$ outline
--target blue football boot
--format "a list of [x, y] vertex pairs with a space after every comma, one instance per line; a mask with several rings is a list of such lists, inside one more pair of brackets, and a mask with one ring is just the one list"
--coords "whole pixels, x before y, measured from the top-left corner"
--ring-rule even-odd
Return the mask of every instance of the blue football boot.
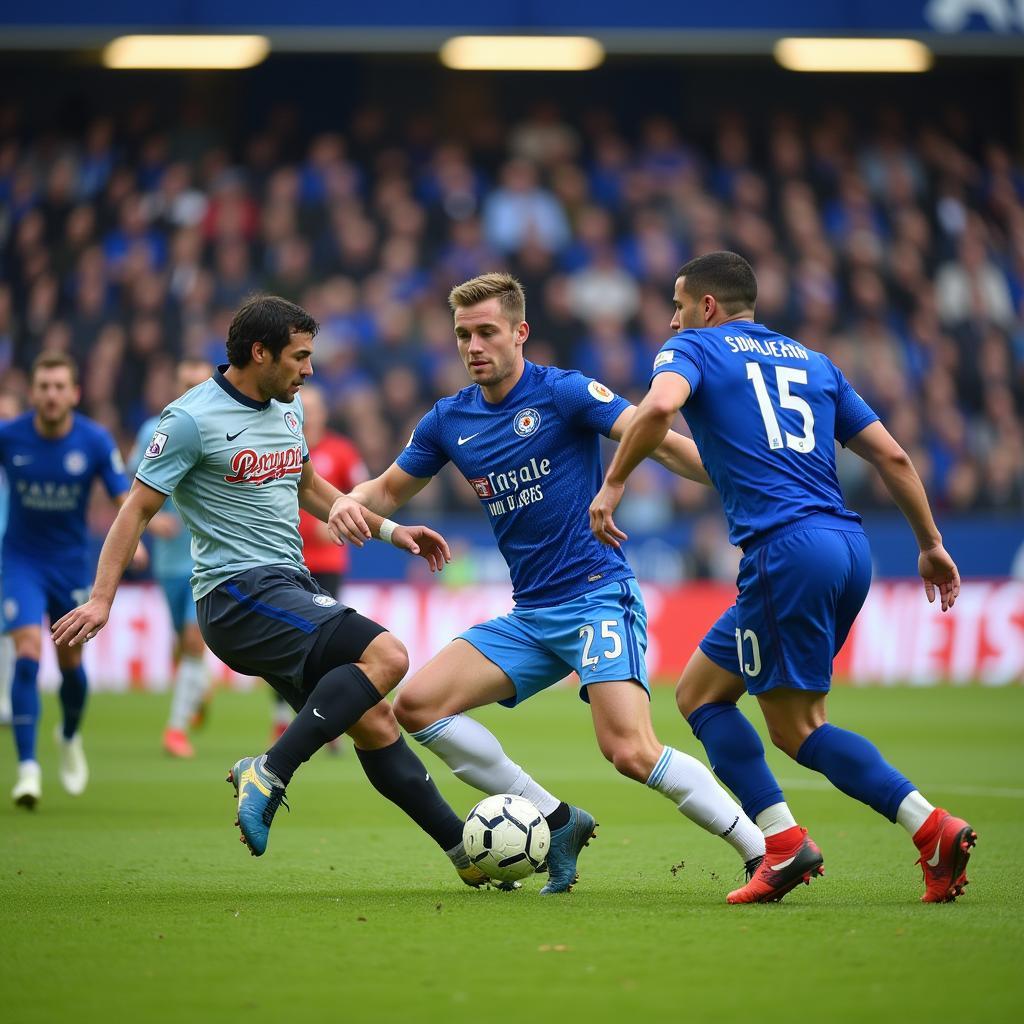
[[596, 834], [597, 825], [594, 818], [586, 811], [578, 807], [570, 806], [570, 819], [565, 825], [551, 833], [550, 845], [546, 863], [549, 879], [547, 883], [541, 890], [541, 895], [569, 892], [579, 876], [576, 869], [578, 857], [582, 850]]
[[261, 856], [266, 850], [269, 838], [269, 830], [278, 807], [283, 803], [288, 808], [285, 798], [285, 789], [265, 767], [266, 754], [258, 757], [245, 757], [236, 762], [226, 780], [233, 785], [238, 802], [238, 811], [235, 823], [240, 829], [242, 842], [246, 845], [253, 856]]

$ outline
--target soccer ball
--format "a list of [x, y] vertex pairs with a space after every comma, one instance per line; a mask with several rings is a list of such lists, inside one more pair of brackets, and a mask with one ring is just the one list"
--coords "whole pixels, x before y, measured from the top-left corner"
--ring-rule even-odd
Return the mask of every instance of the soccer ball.
[[521, 879], [537, 871], [546, 859], [550, 843], [550, 832], [547, 822], [534, 805], [522, 797], [507, 793], [486, 797], [471, 810], [464, 825], [463, 840], [466, 852], [472, 862], [494, 880], [511, 882]]

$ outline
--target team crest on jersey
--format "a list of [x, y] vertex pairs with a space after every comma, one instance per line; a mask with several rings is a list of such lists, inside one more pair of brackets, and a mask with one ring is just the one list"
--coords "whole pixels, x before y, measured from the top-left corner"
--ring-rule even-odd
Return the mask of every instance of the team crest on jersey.
[[514, 429], [517, 434], [523, 437], [528, 436], [535, 432], [540, 422], [540, 415], [534, 408], [528, 408], [517, 413], [514, 422]]
[[591, 396], [598, 401], [605, 403], [611, 402], [614, 397], [613, 392], [604, 385], [597, 381], [591, 381], [588, 387], [588, 391]]
[[469, 478], [469, 482], [473, 487], [480, 498], [491, 498], [495, 496], [494, 490], [490, 482], [487, 477], [482, 477], [478, 478]]
[[156, 458], [162, 454], [169, 436], [165, 433], [157, 431], [154, 434], [152, 439], [145, 452], [145, 458], [150, 459]]
[[329, 595], [323, 594], [318, 594], [313, 597], [313, 603], [320, 607], [330, 607], [337, 604], [337, 600]]
[[286, 411], [284, 414], [284, 421], [289, 430], [295, 435], [299, 435], [301, 429], [298, 418], [292, 411]]
[[88, 465], [88, 460], [83, 452], [76, 450], [71, 450], [65, 455], [63, 461], [63, 465], [66, 472], [75, 476], [83, 474], [86, 470]]

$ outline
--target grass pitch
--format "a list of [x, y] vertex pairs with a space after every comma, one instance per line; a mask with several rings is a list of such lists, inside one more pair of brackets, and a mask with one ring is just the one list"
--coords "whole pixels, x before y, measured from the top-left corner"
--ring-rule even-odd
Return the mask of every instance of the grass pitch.
[[[193, 762], [173, 762], [158, 751], [166, 697], [97, 695], [90, 706], [85, 735], [94, 780], [85, 796], [72, 799], [60, 790], [49, 733], [56, 718], [55, 700], [47, 698], [42, 736], [44, 799], [34, 815], [15, 809], [6, 799], [14, 768], [10, 754], [0, 809], [0, 1017], [11, 1024], [65, 1021], [310, 1021], [669, 1020], [764, 1022], [802, 1020], [1017, 1020], [1024, 989], [1019, 963], [1024, 903], [1018, 856], [1024, 844], [1024, 790], [1020, 772], [1024, 689], [972, 689], [837, 690], [831, 700], [832, 721], [865, 732], [933, 800], [968, 818], [981, 836], [969, 869], [972, 885], [956, 905], [921, 906], [916, 852], [904, 833], [774, 751], [770, 757], [796, 813], [825, 851], [827, 875], [778, 905], [730, 908], [723, 902], [741, 867], [730, 849], [686, 822], [665, 799], [617, 776], [596, 751], [587, 710], [570, 690], [548, 692], [511, 713], [496, 709], [481, 714], [513, 755], [550, 789], [596, 814], [602, 829], [581, 860], [581, 883], [568, 897], [539, 898], [539, 877], [514, 894], [467, 889], [438, 850], [365, 782], [350, 747], [340, 758], [321, 753], [299, 773], [290, 790], [292, 813], [279, 812], [266, 857], [251, 859], [238, 841], [226, 771], [236, 757], [263, 749], [268, 726], [268, 695], [221, 693]], [[662, 740], [703, 757], [675, 710], [670, 689], [656, 691], [655, 720]], [[425, 761], [458, 811], [466, 812], [477, 797], [428, 753]]]

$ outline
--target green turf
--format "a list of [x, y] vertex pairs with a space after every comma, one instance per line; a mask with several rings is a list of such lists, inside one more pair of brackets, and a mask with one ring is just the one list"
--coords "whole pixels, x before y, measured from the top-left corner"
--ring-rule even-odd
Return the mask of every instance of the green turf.
[[[221, 780], [234, 758], [261, 748], [269, 719], [266, 694], [219, 694], [194, 762], [174, 763], [157, 750], [166, 699], [151, 695], [97, 696], [85, 729], [94, 780], [85, 796], [72, 800], [59, 789], [50, 737], [56, 704], [48, 698], [43, 733], [44, 800], [34, 815], [0, 802], [0, 1018], [13, 1024], [47, 1021], [398, 1021], [663, 1021], [1017, 1020], [1024, 989], [1019, 963], [1024, 899], [1016, 854], [1024, 844], [1024, 795], [1020, 774], [1024, 689], [969, 689], [838, 690], [831, 699], [832, 721], [866, 731], [928, 795], [970, 819], [981, 835], [966, 896], [953, 906], [921, 906], [916, 854], [904, 833], [780, 756], [772, 758], [793, 807], [825, 851], [827, 876], [775, 906], [729, 908], [723, 903], [740, 867], [731, 851], [684, 820], [664, 799], [616, 776], [595, 751], [586, 709], [568, 690], [549, 693], [513, 712], [486, 712], [511, 753], [552, 790], [593, 810], [601, 824], [600, 838], [583, 854], [581, 883], [571, 896], [541, 899], [539, 878], [515, 895], [464, 888], [434, 846], [368, 787], [350, 750], [341, 757], [318, 755], [291, 786], [292, 812], [279, 814], [267, 856], [254, 861], [237, 841], [230, 788]], [[674, 711], [670, 690], [657, 690], [654, 709], [661, 738], [695, 754], [695, 743]], [[476, 798], [428, 754], [428, 764], [460, 813]]]

